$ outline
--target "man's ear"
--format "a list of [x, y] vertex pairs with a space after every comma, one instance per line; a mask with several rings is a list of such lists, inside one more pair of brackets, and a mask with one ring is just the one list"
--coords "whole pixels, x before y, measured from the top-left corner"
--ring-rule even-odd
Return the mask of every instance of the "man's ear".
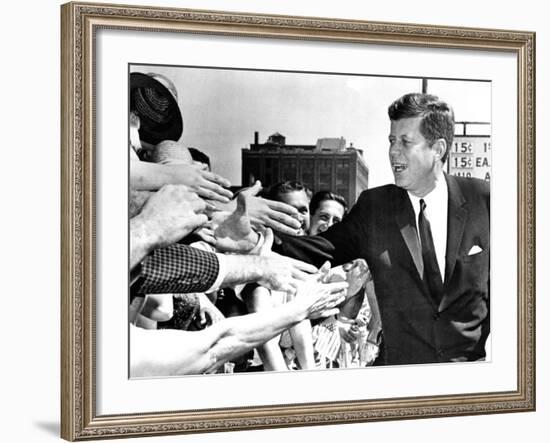
[[441, 138], [439, 139], [438, 139], [433, 143], [432, 148], [434, 150], [435, 158], [440, 161], [444, 158], [445, 154], [447, 151], [447, 144], [445, 139]]

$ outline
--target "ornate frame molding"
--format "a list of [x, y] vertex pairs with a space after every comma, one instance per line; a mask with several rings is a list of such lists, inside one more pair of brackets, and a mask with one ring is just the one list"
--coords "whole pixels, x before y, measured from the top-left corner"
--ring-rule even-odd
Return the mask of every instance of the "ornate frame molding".
[[[68, 3], [61, 7], [62, 25], [62, 108], [61, 112], [62, 162], [61, 229], [62, 233], [61, 372], [62, 437], [70, 441], [121, 436], [135, 436], [327, 424], [524, 411], [535, 409], [535, 33], [510, 31], [298, 17], [81, 3]], [[276, 38], [318, 40], [505, 51], [517, 53], [518, 61], [518, 322], [518, 391], [483, 394], [308, 404], [111, 416], [97, 416], [95, 412], [95, 317], [95, 234], [94, 107], [94, 37], [96, 29], [105, 28], [198, 33]]]

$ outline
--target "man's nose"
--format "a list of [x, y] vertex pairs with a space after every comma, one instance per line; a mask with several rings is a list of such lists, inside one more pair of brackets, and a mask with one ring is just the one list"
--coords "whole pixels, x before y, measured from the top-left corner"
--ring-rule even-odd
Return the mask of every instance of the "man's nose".
[[400, 154], [401, 150], [400, 145], [396, 142], [392, 144], [390, 144], [389, 151], [390, 157], [396, 156]]

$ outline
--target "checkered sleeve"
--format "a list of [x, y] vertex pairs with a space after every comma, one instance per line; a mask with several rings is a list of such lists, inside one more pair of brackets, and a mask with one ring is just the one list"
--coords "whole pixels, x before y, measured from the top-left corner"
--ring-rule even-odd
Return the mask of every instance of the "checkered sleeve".
[[220, 269], [218, 259], [215, 253], [203, 251], [185, 245], [175, 244], [168, 247], [156, 250], [145, 258], [141, 264], [138, 293], [144, 294], [204, 292], [212, 287], [218, 276]]

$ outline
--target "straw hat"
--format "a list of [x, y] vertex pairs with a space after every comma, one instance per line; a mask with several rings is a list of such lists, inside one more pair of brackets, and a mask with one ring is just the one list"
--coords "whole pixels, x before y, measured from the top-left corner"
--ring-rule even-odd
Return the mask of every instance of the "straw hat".
[[[148, 143], [155, 145], [164, 140], [179, 140], [183, 131], [183, 119], [177, 101], [176, 89], [170, 81], [164, 77], [156, 74], [130, 73], [130, 108], [140, 119], [139, 133], [140, 139]], [[166, 86], [156, 78], [162, 79], [168, 86]]]

